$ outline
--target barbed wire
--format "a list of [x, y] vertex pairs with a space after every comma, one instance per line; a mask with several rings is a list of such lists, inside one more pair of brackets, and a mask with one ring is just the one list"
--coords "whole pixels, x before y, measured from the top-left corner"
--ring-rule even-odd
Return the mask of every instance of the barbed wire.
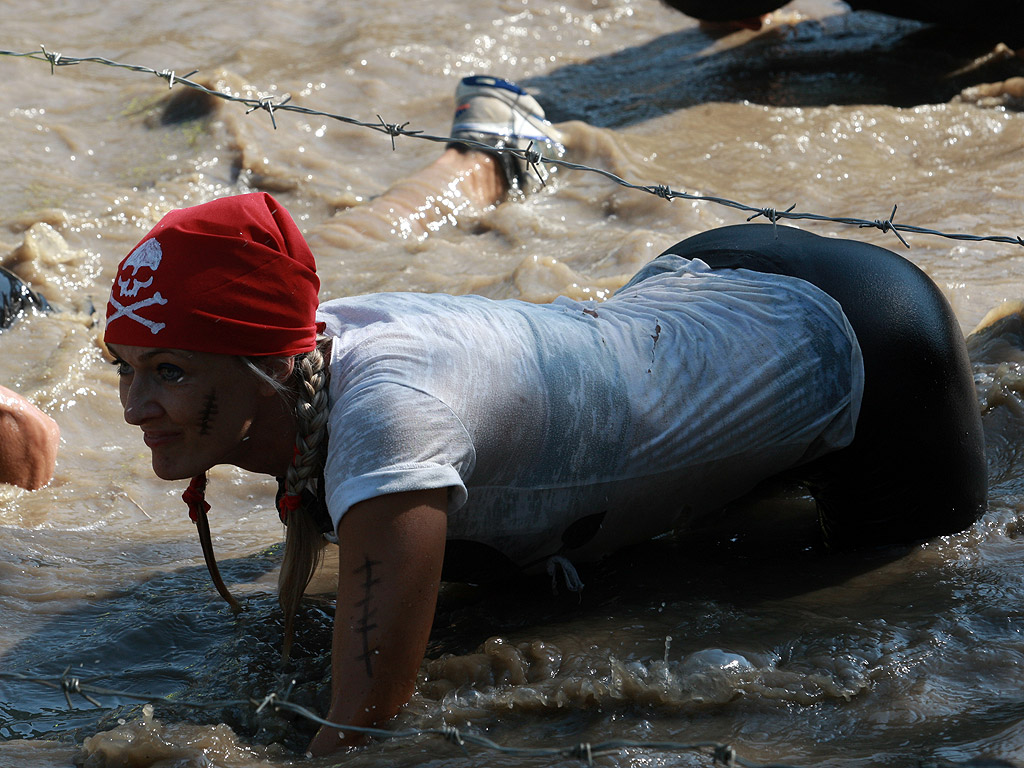
[[291, 112], [324, 118], [384, 133], [390, 137], [392, 149], [396, 149], [396, 137], [406, 137], [446, 144], [453, 142], [494, 153], [509, 154], [521, 160], [537, 174], [543, 184], [543, 174], [538, 171], [542, 165], [551, 165], [577, 171], [595, 173], [626, 188], [648, 193], [669, 201], [679, 199], [716, 204], [750, 214], [747, 221], [763, 217], [774, 225], [781, 220], [807, 220], [876, 229], [884, 233], [892, 232], [906, 248], [911, 248], [903, 233], [926, 235], [961, 241], [1001, 243], [1024, 246], [1024, 236], [976, 235], [961, 233], [949, 233], [930, 228], [894, 222], [898, 206], [894, 203], [891, 213], [884, 219], [868, 219], [827, 215], [795, 210], [796, 203], [785, 208], [753, 206], [719, 196], [682, 192], [662, 184], [645, 185], [630, 182], [607, 170], [544, 155], [534, 149], [532, 143], [525, 149], [506, 147], [500, 148], [460, 137], [439, 136], [408, 128], [411, 122], [389, 123], [378, 114], [376, 122], [367, 122], [343, 115], [293, 104], [289, 93], [279, 97], [244, 97], [216, 90], [190, 79], [199, 70], [191, 70], [186, 76], [178, 76], [175, 71], [119, 62], [100, 56], [73, 57], [50, 51], [42, 44], [39, 51], [20, 52], [0, 50], [0, 56], [24, 58], [48, 62], [53, 75], [58, 68], [87, 63], [93, 63], [156, 76], [166, 81], [169, 89], [177, 85], [188, 87], [209, 96], [241, 104], [246, 107], [246, 114], [261, 110], [268, 113], [273, 129], [277, 129], [276, 112]]
[[694, 752], [711, 758], [713, 764], [721, 764], [729, 768], [797, 768], [793, 766], [776, 763], [757, 763], [741, 757], [734, 747], [720, 742], [702, 741], [689, 743], [670, 741], [645, 741], [617, 739], [594, 743], [582, 742], [562, 747], [528, 747], [504, 745], [480, 734], [445, 725], [439, 728], [390, 730], [334, 723], [319, 716], [307, 708], [288, 699], [293, 684], [280, 691], [272, 692], [261, 699], [256, 698], [195, 702], [169, 697], [155, 696], [97, 686], [92, 683], [106, 675], [83, 678], [71, 675], [72, 667], [67, 667], [58, 678], [50, 678], [0, 671], [0, 678], [37, 684], [58, 690], [64, 694], [69, 710], [74, 709], [71, 696], [81, 696], [96, 708], [105, 709], [93, 696], [111, 696], [154, 704], [165, 703], [169, 706], [203, 709], [248, 706], [257, 714], [266, 709], [289, 712], [304, 718], [317, 725], [336, 728], [343, 732], [359, 733], [376, 739], [399, 740], [431, 736], [440, 738], [461, 748], [468, 753], [467, 746], [473, 746], [511, 756], [527, 758], [564, 758], [577, 759], [591, 767], [596, 757], [618, 754], [625, 750]]

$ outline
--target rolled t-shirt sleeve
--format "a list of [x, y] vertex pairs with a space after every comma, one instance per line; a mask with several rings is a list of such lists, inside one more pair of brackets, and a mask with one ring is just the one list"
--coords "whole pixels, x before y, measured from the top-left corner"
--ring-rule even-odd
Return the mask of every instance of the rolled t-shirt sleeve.
[[449, 512], [459, 509], [467, 500], [466, 481], [475, 463], [475, 452], [470, 435], [460, 420], [445, 403], [433, 395], [404, 384], [385, 381], [370, 383], [339, 393], [331, 409], [329, 429], [330, 449], [325, 468], [325, 488], [328, 507], [335, 529], [348, 508], [361, 501], [391, 493], [442, 488], [449, 488]]

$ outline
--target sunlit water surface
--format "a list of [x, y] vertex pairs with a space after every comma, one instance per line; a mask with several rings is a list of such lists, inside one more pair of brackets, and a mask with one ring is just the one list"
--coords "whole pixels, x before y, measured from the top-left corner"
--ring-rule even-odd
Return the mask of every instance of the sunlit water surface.
[[[26, 318], [1, 334], [0, 381], [24, 393], [59, 422], [64, 437], [55, 481], [39, 492], [0, 491], [0, 766], [286, 766], [300, 764], [312, 723], [247, 701], [276, 693], [323, 713], [328, 691], [330, 600], [310, 599], [292, 667], [279, 665], [280, 617], [273, 594], [281, 537], [269, 480], [222, 468], [211, 473], [212, 520], [222, 571], [248, 610], [234, 618], [212, 590], [177, 484], [156, 480], [139, 434], [122, 423], [114, 371], [101, 354], [99, 320], [116, 262], [167, 210], [232, 193], [266, 189], [285, 203], [316, 246], [325, 297], [385, 290], [472, 292], [540, 301], [562, 294], [600, 299], [667, 245], [709, 227], [742, 222], [751, 214], [712, 203], [660, 199], [589, 172], [561, 169], [541, 193], [482, 212], [439, 197], [457, 210], [421, 238], [383, 221], [374, 239], [331, 226], [332, 216], [366, 201], [437, 156], [439, 144], [381, 133], [317, 115], [247, 110], [239, 104], [175, 102], [165, 79], [93, 63], [55, 69], [40, 61], [0, 56], [0, 164], [0, 260], [62, 308], [59, 314]], [[107, 58], [188, 75], [241, 96], [284, 98], [310, 109], [446, 135], [457, 78], [488, 71], [529, 85], [565, 129], [572, 160], [641, 184], [727, 198], [750, 205], [872, 220], [887, 218], [945, 232], [1013, 236], [1021, 232], [1024, 120], [1010, 87], [980, 88], [1021, 73], [1022, 63], [995, 50], [996, 41], [925, 32], [919, 25], [810, 0], [788, 5], [759, 33], [715, 34], [653, 0], [500, 0], [418, 3], [307, 0], [299, 3], [10, 0], [0, 5], [4, 49]], [[973, 529], [902, 552], [882, 551], [824, 560], [808, 553], [788, 519], [804, 502], [786, 502], [756, 531], [653, 544], [583, 572], [583, 596], [552, 595], [548, 581], [526, 581], [500, 593], [446, 585], [417, 693], [391, 727], [423, 730], [451, 726], [511, 746], [559, 748], [618, 739], [663, 745], [618, 750], [597, 760], [612, 766], [708, 766], [710, 754], [663, 744], [728, 743], [746, 760], [810, 766], [908, 766], [985, 757], [1024, 762], [1024, 572], [1021, 551], [1023, 357], [1012, 337], [1006, 349], [976, 350], [976, 376], [990, 440], [991, 509]], [[909, 251], [892, 234], [831, 223], [797, 222], [821, 234], [860, 238], [896, 249], [927, 271], [947, 295], [967, 333], [999, 302], [1024, 298], [1024, 248], [908, 234]], [[578, 764], [575, 757], [524, 758], [422, 736], [378, 741], [343, 757], [352, 766]], [[101, 708], [49, 686], [70, 666], [72, 675], [115, 693], [92, 693]], [[126, 693], [161, 699], [151, 711]]]

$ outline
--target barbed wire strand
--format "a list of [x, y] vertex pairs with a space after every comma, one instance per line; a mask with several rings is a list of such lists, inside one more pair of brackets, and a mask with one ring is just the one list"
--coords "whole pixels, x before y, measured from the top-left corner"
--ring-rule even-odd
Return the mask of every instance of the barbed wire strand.
[[391, 730], [334, 723], [321, 717], [303, 706], [288, 700], [294, 680], [281, 692], [273, 692], [260, 699], [256, 698], [195, 702], [174, 698], [148, 695], [96, 686], [90, 681], [100, 679], [106, 675], [84, 679], [69, 674], [73, 667], [67, 667], [57, 679], [0, 671], [0, 678], [37, 684], [63, 691], [70, 711], [73, 707], [71, 695], [80, 695], [96, 708], [106, 709], [91, 695], [116, 697], [153, 704], [202, 709], [249, 706], [258, 714], [268, 708], [278, 711], [283, 710], [304, 718], [317, 725], [337, 728], [343, 732], [360, 733], [377, 739], [398, 740], [431, 736], [438, 737], [466, 751], [468, 745], [514, 757], [535, 758], [572, 758], [591, 766], [595, 758], [635, 750], [700, 753], [729, 768], [797, 768], [789, 765], [756, 763], [741, 757], [732, 746], [714, 741], [685, 742], [665, 741], [644, 741], [617, 739], [594, 743], [583, 742], [561, 747], [524, 747], [501, 744], [485, 736], [446, 725], [436, 728]]
[[894, 222], [897, 204], [885, 219], [865, 219], [797, 211], [794, 204], [785, 209], [752, 206], [723, 197], [675, 190], [666, 185], [647, 185], [632, 183], [607, 170], [544, 155], [534, 150], [532, 144], [525, 149], [508, 147], [500, 148], [460, 137], [439, 136], [408, 128], [409, 122], [389, 123], [378, 113], [376, 122], [365, 122], [352, 117], [293, 104], [289, 93], [279, 97], [262, 96], [255, 98], [240, 96], [212, 89], [191, 79], [199, 70], [192, 70], [187, 76], [178, 76], [174, 70], [158, 70], [147, 66], [123, 63], [99, 56], [73, 57], [50, 51], [42, 44], [39, 51], [20, 52], [0, 50], [0, 55], [48, 62], [54, 75], [57, 68], [92, 63], [156, 76], [166, 81], [169, 88], [184, 86], [216, 98], [246, 106], [246, 115], [259, 110], [267, 112], [275, 131], [277, 127], [275, 112], [288, 112], [321, 117], [387, 134], [395, 151], [397, 137], [406, 137], [446, 144], [454, 142], [493, 153], [510, 154], [523, 161], [544, 181], [539, 166], [550, 165], [583, 172], [595, 173], [628, 189], [649, 193], [670, 202], [675, 199], [712, 203], [751, 214], [747, 220], [763, 217], [775, 226], [779, 220], [805, 220], [876, 229], [884, 233], [892, 232], [907, 249], [911, 246], [902, 233], [933, 236], [960, 241], [1001, 243], [1024, 246], [1024, 237], [943, 232], [935, 229]]

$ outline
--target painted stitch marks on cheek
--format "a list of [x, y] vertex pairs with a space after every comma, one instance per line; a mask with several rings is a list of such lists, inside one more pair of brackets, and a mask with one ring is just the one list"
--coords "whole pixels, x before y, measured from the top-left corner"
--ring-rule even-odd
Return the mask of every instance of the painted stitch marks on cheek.
[[355, 629], [362, 635], [363, 653], [356, 658], [364, 662], [367, 677], [373, 677], [372, 659], [376, 651], [370, 646], [370, 633], [378, 626], [372, 621], [377, 610], [371, 606], [373, 588], [380, 583], [380, 578], [373, 575], [373, 568], [381, 563], [367, 557], [363, 565], [356, 569], [354, 573], [363, 575], [363, 598], [355, 603], [355, 607], [362, 610]]
[[218, 402], [216, 390], [211, 390], [204, 398], [202, 410], [199, 419], [199, 434], [204, 436], [210, 433], [215, 418], [218, 412]]

